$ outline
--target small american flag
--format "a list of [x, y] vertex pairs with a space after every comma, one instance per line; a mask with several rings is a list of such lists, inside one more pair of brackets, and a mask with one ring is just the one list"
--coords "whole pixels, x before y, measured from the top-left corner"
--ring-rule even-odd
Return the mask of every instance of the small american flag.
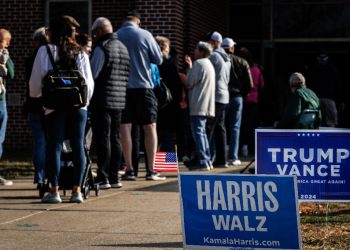
[[169, 172], [177, 172], [178, 170], [177, 156], [175, 152], [157, 152], [156, 155], [154, 170], [154, 171]]

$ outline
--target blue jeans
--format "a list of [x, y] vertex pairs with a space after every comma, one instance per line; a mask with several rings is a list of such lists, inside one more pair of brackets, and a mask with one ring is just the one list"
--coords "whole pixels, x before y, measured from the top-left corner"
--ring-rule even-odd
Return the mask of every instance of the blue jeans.
[[33, 138], [33, 152], [34, 174], [34, 183], [45, 183], [45, 160], [46, 144], [45, 133], [43, 130], [41, 122], [41, 116], [40, 114], [32, 113], [28, 113], [28, 117], [29, 125], [31, 129]]
[[231, 160], [238, 160], [239, 140], [240, 133], [240, 129], [242, 117], [243, 102], [243, 98], [241, 97], [231, 97], [229, 101], [229, 103], [226, 107], [226, 119], [228, 119], [228, 127], [230, 136], [229, 139], [229, 146], [228, 159]]
[[73, 154], [74, 174], [74, 185], [81, 186], [86, 162], [84, 150], [84, 141], [85, 127], [87, 119], [87, 111], [82, 109], [76, 109], [78, 110], [64, 111], [55, 111], [45, 116], [46, 126], [49, 141], [48, 156], [48, 162], [50, 170], [51, 183], [53, 187], [59, 186], [59, 178], [62, 148], [65, 132], [68, 137]]
[[5, 139], [6, 129], [8, 117], [7, 111], [6, 100], [0, 100], [0, 159], [1, 159], [3, 152], [3, 147], [2, 145]]
[[206, 126], [207, 118], [203, 116], [190, 116], [191, 121], [192, 133], [196, 146], [196, 148], [199, 164], [206, 164], [209, 160], [210, 162], [210, 154], [209, 145], [206, 133]]

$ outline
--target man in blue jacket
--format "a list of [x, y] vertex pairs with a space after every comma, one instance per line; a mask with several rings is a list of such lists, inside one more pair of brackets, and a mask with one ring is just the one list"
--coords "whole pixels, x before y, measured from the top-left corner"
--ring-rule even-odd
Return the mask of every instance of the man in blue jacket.
[[157, 147], [157, 139], [156, 126], [158, 109], [157, 108], [158, 103], [153, 91], [152, 72], [150, 64], [153, 63], [159, 66], [162, 62], [162, 52], [151, 33], [139, 27], [140, 21], [140, 14], [133, 10], [125, 13], [125, 20], [121, 28], [116, 32], [120, 41], [126, 46], [130, 56], [130, 74], [127, 88], [126, 107], [122, 114], [121, 135], [123, 152], [127, 168], [125, 175], [123, 176], [123, 180], [135, 180], [136, 178], [133, 168], [132, 161], [132, 140], [131, 136], [132, 122], [135, 121], [143, 127], [145, 135], [145, 146], [147, 154], [149, 169], [146, 175], [146, 180], [164, 180], [167, 178], [162, 174], [154, 171], [155, 158]]

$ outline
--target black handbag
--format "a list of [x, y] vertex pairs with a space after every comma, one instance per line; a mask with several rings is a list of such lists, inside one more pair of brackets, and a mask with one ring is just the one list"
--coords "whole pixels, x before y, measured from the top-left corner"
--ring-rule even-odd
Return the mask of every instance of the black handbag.
[[169, 89], [164, 82], [160, 78], [160, 84], [157, 85], [154, 91], [155, 93], [155, 95], [158, 101], [158, 108], [163, 108], [169, 104], [172, 100], [172, 96], [170, 91]]

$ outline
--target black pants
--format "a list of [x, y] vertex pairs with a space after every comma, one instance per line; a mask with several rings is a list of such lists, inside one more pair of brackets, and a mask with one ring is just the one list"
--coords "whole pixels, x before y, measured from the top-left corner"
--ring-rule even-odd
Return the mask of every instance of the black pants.
[[210, 141], [213, 135], [214, 135], [215, 140], [216, 144], [216, 158], [215, 162], [222, 163], [226, 162], [227, 153], [226, 148], [226, 137], [225, 116], [225, 112], [226, 104], [222, 104], [217, 102], [215, 104], [215, 117], [207, 119], [206, 127], [206, 131], [209, 142], [210, 144]]
[[249, 147], [249, 151], [253, 152], [255, 148], [255, 130], [258, 126], [259, 120], [258, 103], [243, 103], [242, 121], [241, 130], [241, 141], [242, 145], [248, 145]]
[[91, 120], [93, 135], [95, 139], [97, 151], [98, 181], [102, 181], [109, 178], [110, 183], [115, 183], [118, 176], [118, 171], [121, 165], [122, 151], [120, 134], [121, 114], [122, 113], [120, 110], [116, 110], [100, 108], [94, 107], [90, 109], [91, 113]]

